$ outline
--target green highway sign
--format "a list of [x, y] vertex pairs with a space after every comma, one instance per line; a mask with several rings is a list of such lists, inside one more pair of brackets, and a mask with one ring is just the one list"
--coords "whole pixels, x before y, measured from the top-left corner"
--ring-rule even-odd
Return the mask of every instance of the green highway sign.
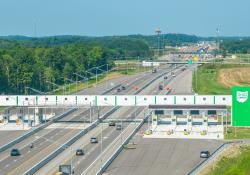
[[250, 93], [250, 88], [249, 86], [247, 87], [233, 87], [232, 90], [232, 126], [250, 126], [250, 101], [249, 97]]

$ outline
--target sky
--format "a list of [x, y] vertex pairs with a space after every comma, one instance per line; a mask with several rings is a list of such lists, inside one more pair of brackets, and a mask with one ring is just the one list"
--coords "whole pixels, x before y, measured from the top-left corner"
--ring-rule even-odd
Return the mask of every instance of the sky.
[[67, 35], [100, 36], [138, 34], [153, 35], [157, 26], [161, 29], [163, 33], [179, 33], [192, 34], [200, 36], [216, 36], [216, 28], [219, 28], [219, 36], [250, 36], [250, 0], [0, 0], [0, 36], [13, 35], [40, 36]]

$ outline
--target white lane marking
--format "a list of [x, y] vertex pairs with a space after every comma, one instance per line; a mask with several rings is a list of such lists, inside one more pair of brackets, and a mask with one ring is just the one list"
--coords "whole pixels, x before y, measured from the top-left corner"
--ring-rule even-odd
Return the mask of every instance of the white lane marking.
[[6, 168], [10, 165], [8, 164], [6, 164], [5, 167]]

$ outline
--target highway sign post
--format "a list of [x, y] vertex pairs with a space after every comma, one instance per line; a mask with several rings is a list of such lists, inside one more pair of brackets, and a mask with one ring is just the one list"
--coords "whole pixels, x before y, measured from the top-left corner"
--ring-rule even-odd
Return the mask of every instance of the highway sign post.
[[232, 90], [232, 126], [250, 126], [250, 101], [249, 97], [250, 93], [250, 88], [249, 86], [247, 87], [233, 87]]

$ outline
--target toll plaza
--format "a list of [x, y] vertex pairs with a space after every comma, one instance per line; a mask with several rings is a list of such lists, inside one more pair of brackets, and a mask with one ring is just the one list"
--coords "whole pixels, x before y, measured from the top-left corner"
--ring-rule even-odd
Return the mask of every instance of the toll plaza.
[[151, 114], [151, 120], [149, 128], [152, 132], [146, 132], [145, 137], [166, 138], [181, 138], [212, 139], [222, 139], [224, 138], [223, 134], [224, 130], [224, 121], [227, 122], [230, 115], [228, 111], [228, 107], [225, 105], [150, 105], [148, 110]]

